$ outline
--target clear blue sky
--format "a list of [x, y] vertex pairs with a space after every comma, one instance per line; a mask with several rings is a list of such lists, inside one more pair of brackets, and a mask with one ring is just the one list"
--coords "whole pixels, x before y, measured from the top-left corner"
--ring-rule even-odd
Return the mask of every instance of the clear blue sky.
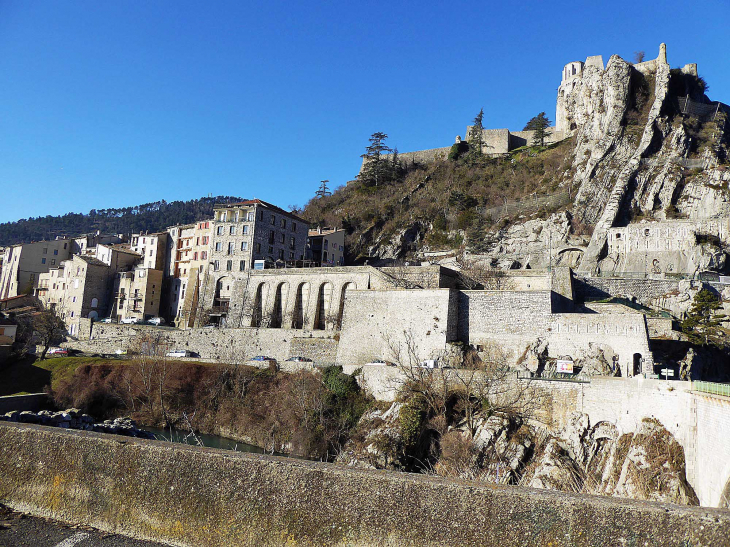
[[710, 98], [730, 102], [728, 51], [730, 5], [726, 2], [465, 2], [421, 1], [364, 2], [128, 1], [0, 1], [0, 221], [167, 200], [226, 194], [261, 198], [283, 206], [306, 203], [322, 178], [337, 186], [355, 177], [369, 134], [384, 131], [401, 152], [449, 145], [483, 106], [486, 127], [520, 129], [530, 117], [543, 110], [553, 119], [555, 95], [563, 64], [589, 56], [618, 54], [630, 60], [637, 49], [653, 58], [664, 40], [672, 67], [695, 61], [710, 86]]

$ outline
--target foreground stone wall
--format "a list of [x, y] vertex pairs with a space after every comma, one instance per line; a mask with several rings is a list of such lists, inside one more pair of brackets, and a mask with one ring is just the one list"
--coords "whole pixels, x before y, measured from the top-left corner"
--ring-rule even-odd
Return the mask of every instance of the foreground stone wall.
[[491, 485], [401, 473], [350, 469], [336, 465], [245, 454], [133, 439], [120, 442], [118, 437], [88, 432], [55, 431], [41, 426], [0, 425], [0, 501], [16, 509], [133, 536], [188, 546], [259, 545], [312, 545], [403, 546], [472, 545], [509, 547], [526, 545], [583, 546], [628, 545], [655, 546], [681, 545], [704, 546], [726, 545], [730, 532], [730, 512]]

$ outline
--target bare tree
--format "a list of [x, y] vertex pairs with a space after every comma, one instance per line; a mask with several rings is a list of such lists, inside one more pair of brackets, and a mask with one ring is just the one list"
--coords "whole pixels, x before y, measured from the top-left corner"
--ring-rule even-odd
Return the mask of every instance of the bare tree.
[[[138, 335], [133, 341], [132, 377], [127, 384], [130, 391], [130, 398], [136, 398], [138, 403], [147, 410], [151, 417], [157, 415], [157, 408], [163, 423], [167, 423], [169, 418], [165, 403], [165, 399], [170, 371], [169, 361], [166, 354], [169, 348], [169, 344], [164, 336], [158, 333]], [[136, 406], [135, 402], [131, 401], [132, 406]]]
[[484, 260], [477, 260], [469, 257], [462, 253], [457, 259], [457, 263], [460, 269], [460, 280], [463, 286], [468, 290], [508, 290], [512, 287], [512, 283], [506, 271], [494, 267], [488, 262]]
[[33, 317], [32, 326], [36, 340], [43, 348], [40, 358], [41, 360], [45, 359], [48, 349], [54, 344], [60, 343], [67, 332], [65, 323], [57, 314], [54, 308], [49, 308], [40, 312]]

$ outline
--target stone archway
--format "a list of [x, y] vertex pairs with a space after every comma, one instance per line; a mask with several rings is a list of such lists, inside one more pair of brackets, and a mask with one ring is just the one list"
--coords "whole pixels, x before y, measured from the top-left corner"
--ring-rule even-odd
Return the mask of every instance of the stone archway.
[[339, 309], [335, 326], [337, 330], [341, 329], [342, 325], [346, 295], [347, 290], [357, 290], [357, 285], [353, 282], [345, 282], [342, 287], [340, 294]]
[[320, 285], [317, 297], [317, 304], [315, 312], [314, 330], [326, 330], [328, 323], [332, 322], [330, 315], [332, 288], [332, 284], [329, 282], [325, 282]]
[[277, 286], [275, 290], [273, 306], [271, 317], [269, 323], [269, 328], [281, 328], [283, 324], [284, 307], [288, 290], [287, 291], [288, 285], [284, 282], [280, 282]]
[[252, 310], [251, 327], [261, 327], [263, 323], [263, 292], [265, 284], [261, 282], [256, 289], [253, 303]]
[[297, 287], [295, 295], [295, 300], [293, 309], [292, 324], [292, 329], [303, 329], [306, 323], [306, 312], [309, 299], [309, 282], [302, 282]]

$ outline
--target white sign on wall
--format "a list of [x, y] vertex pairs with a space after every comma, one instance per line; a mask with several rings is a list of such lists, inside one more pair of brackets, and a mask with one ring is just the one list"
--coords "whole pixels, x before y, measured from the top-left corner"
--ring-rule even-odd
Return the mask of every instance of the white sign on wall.
[[556, 360], [556, 372], [561, 373], [573, 373], [573, 366], [574, 364], [572, 360]]

